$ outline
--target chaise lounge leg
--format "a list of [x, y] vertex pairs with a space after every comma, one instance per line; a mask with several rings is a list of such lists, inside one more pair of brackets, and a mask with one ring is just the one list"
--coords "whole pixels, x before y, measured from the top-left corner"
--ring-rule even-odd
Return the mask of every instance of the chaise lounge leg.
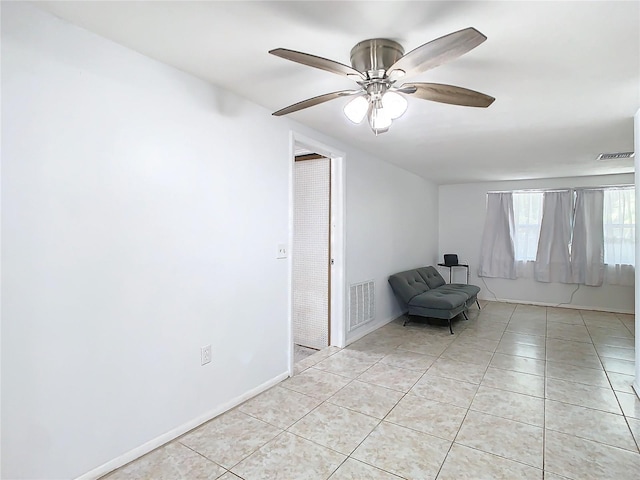
[[452, 329], [452, 326], [451, 319], [448, 320], [450, 332], [453, 336], [454, 333]]
[[462, 312], [465, 319], [468, 320], [469, 320], [469, 319], [465, 311]]
[[481, 310], [481, 308], [478, 300], [476, 297], [476, 302], [478, 306], [478, 309]]

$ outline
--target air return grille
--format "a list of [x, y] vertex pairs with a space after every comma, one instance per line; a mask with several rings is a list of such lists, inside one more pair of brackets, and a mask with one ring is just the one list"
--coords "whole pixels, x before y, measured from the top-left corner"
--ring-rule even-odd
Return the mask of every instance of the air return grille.
[[375, 285], [373, 280], [361, 283], [350, 285], [349, 308], [349, 332], [360, 326], [374, 319], [375, 315]]
[[601, 153], [597, 158], [598, 161], [616, 160], [632, 158], [634, 157], [634, 152], [620, 152], [616, 153]]

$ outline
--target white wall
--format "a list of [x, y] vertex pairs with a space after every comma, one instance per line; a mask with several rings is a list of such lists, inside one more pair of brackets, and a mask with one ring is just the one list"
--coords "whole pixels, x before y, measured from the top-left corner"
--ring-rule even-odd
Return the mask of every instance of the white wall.
[[353, 331], [346, 337], [348, 342], [360, 337], [365, 333], [399, 316], [402, 311], [388, 283], [388, 278], [391, 274], [416, 267], [435, 264], [437, 253], [438, 203], [438, 191], [436, 185], [408, 172], [395, 168], [389, 164], [377, 161], [362, 156], [352, 155], [347, 165], [347, 286], [369, 280], [375, 280], [376, 302], [376, 320]]
[[[637, 178], [640, 171], [640, 108], [634, 116], [634, 150], [636, 153], [634, 158], [636, 181], [635, 185], [636, 201], [636, 212], [640, 211], [640, 186]], [[635, 332], [640, 332], [640, 269], [636, 268], [635, 273]], [[640, 398], [640, 334], [635, 334], [635, 379], [633, 385], [636, 393]], [[636, 259], [640, 259], [640, 222], [636, 222]]]
[[[521, 278], [514, 280], [491, 278], [479, 278], [477, 274], [479, 263], [480, 247], [486, 212], [486, 194], [490, 191], [575, 187], [622, 184], [634, 184], [633, 174], [585, 177], [464, 184], [439, 186], [439, 208], [440, 212], [439, 233], [439, 254], [440, 262], [444, 253], [459, 253], [460, 263], [470, 263], [470, 282], [481, 287], [480, 298], [490, 300], [497, 298], [501, 300], [537, 303], [551, 305], [564, 304], [569, 302], [576, 285], [537, 282], [530, 278]], [[590, 287], [582, 285], [575, 294], [570, 305], [576, 308], [580, 307], [629, 313], [634, 311], [634, 287], [605, 285], [601, 287]]]
[[[2, 40], [2, 473], [5, 478], [65, 479], [114, 465], [211, 416], [288, 371], [288, 262], [276, 259], [277, 245], [289, 239], [290, 133], [292, 128], [346, 153], [346, 241], [347, 283], [374, 278], [378, 285], [377, 319], [380, 323], [399, 313], [385, 281], [390, 273], [436, 260], [437, 188], [413, 175], [312, 132], [287, 119], [273, 119], [269, 111], [21, 3], [2, 2]], [[213, 345], [213, 363], [200, 367], [200, 346]]]

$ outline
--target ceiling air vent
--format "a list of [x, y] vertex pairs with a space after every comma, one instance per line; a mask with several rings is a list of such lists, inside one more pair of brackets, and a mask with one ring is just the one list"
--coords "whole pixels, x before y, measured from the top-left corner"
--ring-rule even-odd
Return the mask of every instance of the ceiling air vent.
[[632, 158], [635, 156], [634, 152], [620, 152], [616, 153], [601, 153], [597, 158], [598, 161], [616, 160]]

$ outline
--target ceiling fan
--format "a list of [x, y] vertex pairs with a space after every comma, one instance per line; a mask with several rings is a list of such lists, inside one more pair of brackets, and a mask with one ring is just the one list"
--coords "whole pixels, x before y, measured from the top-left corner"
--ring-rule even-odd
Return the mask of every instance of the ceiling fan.
[[405, 55], [403, 47], [393, 40], [381, 38], [370, 39], [360, 42], [353, 47], [350, 55], [351, 67], [332, 60], [301, 52], [280, 48], [268, 52], [285, 59], [351, 78], [359, 85], [358, 89], [333, 92], [314, 97], [294, 104], [273, 113], [274, 116], [281, 116], [326, 102], [337, 98], [355, 96], [344, 108], [345, 115], [355, 123], [361, 123], [366, 115], [370, 127], [376, 135], [388, 131], [393, 119], [400, 117], [407, 110], [407, 101], [403, 95], [408, 95], [427, 100], [450, 104], [485, 108], [492, 104], [495, 98], [478, 92], [457, 86], [432, 83], [406, 83], [396, 86], [396, 82], [407, 77], [421, 73], [457, 58], [481, 44], [488, 38], [475, 29], [470, 27], [441, 37], [420, 46]]

